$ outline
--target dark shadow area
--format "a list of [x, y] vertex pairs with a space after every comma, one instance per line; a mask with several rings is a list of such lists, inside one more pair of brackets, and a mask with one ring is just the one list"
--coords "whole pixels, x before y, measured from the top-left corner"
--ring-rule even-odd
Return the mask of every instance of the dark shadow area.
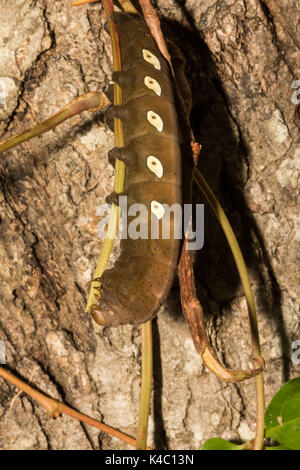
[[[191, 123], [196, 139], [202, 146], [198, 164], [199, 169], [216, 194], [228, 217], [237, 237], [251, 276], [259, 286], [255, 293], [258, 313], [266, 316], [280, 333], [283, 358], [283, 383], [289, 379], [290, 367], [289, 356], [290, 347], [282, 312], [282, 294], [271, 263], [270, 257], [266, 249], [263, 236], [258, 227], [244, 195], [244, 187], [249, 171], [249, 152], [239, 125], [231, 115], [230, 108], [231, 103], [223, 88], [210, 52], [195, 24], [193, 18], [186, 8], [184, 0], [176, 0], [189, 27], [187, 28], [176, 22], [164, 19], [162, 24], [165, 35], [179, 46], [187, 59], [186, 74], [191, 87], [193, 98], [193, 107], [191, 115]], [[205, 309], [206, 318], [213, 315], [210, 310], [211, 302], [219, 304], [217, 315], [225, 315], [224, 309], [234, 297], [242, 295], [241, 284], [231, 252], [218, 222], [198, 188], [194, 185], [194, 202], [205, 204], [205, 219], [204, 248], [197, 253], [195, 268], [195, 276], [199, 297]], [[237, 126], [237, 136], [233, 133], [231, 121]]]
[[154, 385], [153, 390], [153, 402], [154, 424], [154, 448], [158, 450], [168, 450], [168, 442], [166, 432], [164, 426], [162, 411], [162, 390], [163, 380], [162, 376], [160, 338], [159, 331], [156, 317], [152, 322], [153, 350], [153, 381]]

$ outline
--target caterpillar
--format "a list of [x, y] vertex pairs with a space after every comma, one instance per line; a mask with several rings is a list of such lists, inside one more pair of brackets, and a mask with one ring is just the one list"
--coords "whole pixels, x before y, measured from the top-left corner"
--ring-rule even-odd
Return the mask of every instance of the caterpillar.
[[[127, 196], [128, 205], [143, 203], [147, 208], [147, 217], [142, 219], [141, 228], [146, 228], [148, 235], [147, 239], [122, 239], [120, 245], [120, 255], [113, 268], [105, 271], [102, 276], [99, 299], [90, 313], [96, 322], [103, 326], [115, 326], [128, 323], [134, 325], [145, 322], [153, 318], [168, 295], [175, 276], [181, 243], [180, 239], [175, 237], [176, 225], [174, 213], [165, 214], [164, 205], [182, 204], [181, 175], [181, 154], [179, 124], [176, 109], [176, 92], [169, 65], [160, 52], [145, 22], [137, 17], [123, 13], [113, 13], [112, 18], [118, 27], [122, 65], [122, 72], [113, 72], [112, 79], [122, 88], [123, 104], [109, 108], [111, 116], [120, 119], [124, 126], [124, 147], [120, 148], [115, 147], [108, 154], [109, 160], [112, 164], [116, 158], [124, 162], [126, 166], [125, 188], [121, 195]], [[156, 218], [159, 225], [159, 237], [153, 240], [150, 233], [151, 217]], [[170, 236], [167, 240], [162, 237], [162, 225], [169, 216]], [[110, 202], [118, 203], [119, 194], [113, 193], [109, 198]]]

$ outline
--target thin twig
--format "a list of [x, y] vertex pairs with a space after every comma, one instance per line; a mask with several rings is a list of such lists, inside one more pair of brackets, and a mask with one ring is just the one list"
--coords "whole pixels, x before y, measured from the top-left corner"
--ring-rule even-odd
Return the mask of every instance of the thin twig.
[[90, 425], [114, 437], [118, 438], [134, 447], [136, 446], [136, 440], [132, 437], [119, 431], [96, 420], [71, 408], [59, 401], [51, 398], [43, 394], [16, 377], [6, 369], [0, 366], [0, 376], [24, 392], [29, 396], [36, 401], [46, 410], [49, 417], [58, 417], [62, 414], [68, 415], [82, 422]]
[[[108, 261], [114, 242], [116, 236], [119, 218], [119, 207], [113, 203], [109, 220], [108, 229], [94, 275], [87, 304], [86, 311], [90, 313], [92, 312], [95, 302], [99, 295], [99, 289], [101, 297], [101, 277], [106, 268]], [[113, 57], [113, 67], [114, 71], [121, 71], [121, 57], [118, 33], [116, 24], [110, 19], [110, 17], [114, 10], [112, 0], [101, 0], [106, 14], [112, 43]], [[123, 191], [125, 178], [125, 163], [117, 159], [115, 167], [114, 192], [119, 193]], [[124, 134], [123, 125], [120, 120], [115, 118], [114, 121], [114, 127], [115, 143], [116, 147], [124, 147]], [[122, 104], [122, 90], [115, 82], [114, 87], [114, 106]]]
[[104, 92], [89, 92], [91, 93], [84, 94], [73, 100], [62, 109], [54, 115], [29, 129], [19, 134], [1, 142], [0, 143], [0, 153], [8, 150], [13, 147], [31, 139], [32, 138], [40, 135], [52, 129], [66, 120], [85, 111], [89, 111], [104, 110], [110, 103]]
[[170, 55], [167, 48], [160, 26], [160, 22], [156, 12], [149, 0], [139, 0], [143, 13], [144, 18], [159, 49], [164, 58], [166, 59], [170, 66], [173, 75], [174, 77], [174, 72]]
[[142, 325], [142, 379], [140, 395], [140, 401], [139, 418], [137, 435], [136, 440], [136, 450], [142, 450], [146, 449], [147, 441], [149, 413], [151, 392], [152, 378], [152, 364], [153, 360], [152, 347], [152, 322], [149, 321]]
[[193, 263], [193, 252], [187, 249], [188, 240], [185, 239], [180, 259], [179, 268], [180, 293], [183, 312], [187, 320], [196, 350], [201, 356], [203, 361], [212, 372], [224, 381], [236, 383], [236, 382], [251, 378], [261, 372], [261, 369], [231, 370], [223, 366], [216, 357], [212, 348], [209, 343], [204, 324], [204, 316], [202, 307], [197, 297], [194, 280]]
[[261, 373], [256, 378], [256, 406], [257, 410], [256, 419], [256, 434], [253, 445], [254, 450], [262, 449], [264, 432], [264, 411], [265, 407], [264, 400], [264, 381], [262, 371], [264, 367], [264, 361], [261, 355], [261, 351], [256, 310], [253, 294], [246, 265], [236, 238], [228, 220], [220, 204], [209, 186], [197, 168], [194, 168], [194, 178], [198, 186], [203, 193], [210, 205], [220, 223], [226, 237], [234, 258], [240, 277], [243, 287], [247, 304], [252, 346], [253, 363], [257, 371], [261, 368]]

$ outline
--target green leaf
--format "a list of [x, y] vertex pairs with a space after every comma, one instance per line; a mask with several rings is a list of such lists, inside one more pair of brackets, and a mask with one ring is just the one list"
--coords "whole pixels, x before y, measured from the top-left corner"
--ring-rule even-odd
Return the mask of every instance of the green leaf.
[[266, 437], [273, 438], [288, 449], [295, 450], [300, 450], [300, 377], [290, 381], [283, 386], [275, 395], [267, 408], [265, 416], [266, 433]]
[[237, 445], [230, 442], [226, 440], [219, 438], [213, 438], [206, 441], [202, 448], [202, 450], [239, 450], [245, 447], [243, 446], [245, 445]]

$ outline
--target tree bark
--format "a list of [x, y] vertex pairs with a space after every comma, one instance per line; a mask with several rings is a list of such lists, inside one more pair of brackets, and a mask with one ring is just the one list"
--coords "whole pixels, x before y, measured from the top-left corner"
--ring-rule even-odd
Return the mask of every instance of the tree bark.
[[[292, 341], [300, 339], [299, 322], [299, 100], [294, 82], [300, 80], [298, 35], [299, 5], [298, 1], [268, 0], [233, 1], [195, 0], [159, 0], [157, 4], [166, 36], [178, 43], [187, 59], [186, 70], [193, 94], [192, 124], [196, 139], [202, 146], [198, 166], [217, 194], [236, 232], [248, 265], [257, 304], [263, 354], [266, 361], [266, 393], [267, 403], [284, 381], [300, 374], [300, 366], [292, 361]], [[107, 152], [113, 145], [113, 135], [106, 125], [102, 113], [86, 113], [2, 155], [0, 162], [0, 299], [0, 338], [6, 345], [6, 365], [10, 370], [42, 391], [128, 434], [136, 435], [140, 377], [140, 330], [132, 327], [99, 328], [85, 312], [89, 284], [103, 243], [96, 236], [97, 208], [112, 189], [113, 170], [107, 161]], [[74, 98], [86, 92], [100, 90], [111, 81], [112, 63], [110, 40], [104, 28], [105, 17], [100, 3], [73, 9], [69, 0], [0, 1], [0, 137], [8, 137], [52, 115]], [[253, 380], [236, 385], [223, 383], [204, 368], [194, 346], [181, 311], [178, 280], [153, 325], [155, 346], [153, 408], [150, 420], [149, 445], [156, 448], [199, 449], [207, 438], [215, 437], [244, 441], [253, 438], [255, 419], [255, 393]], [[196, 282], [200, 299], [204, 306], [208, 332], [221, 360], [231, 368], [246, 370], [251, 349], [245, 301], [230, 252], [216, 220], [205, 202], [205, 230], [204, 246], [196, 257]], [[9, 408], [17, 391], [0, 378], [0, 449], [124, 449], [128, 446], [66, 417], [50, 420], [36, 403], [22, 394]], [[197, 202], [204, 202], [195, 187]]]

